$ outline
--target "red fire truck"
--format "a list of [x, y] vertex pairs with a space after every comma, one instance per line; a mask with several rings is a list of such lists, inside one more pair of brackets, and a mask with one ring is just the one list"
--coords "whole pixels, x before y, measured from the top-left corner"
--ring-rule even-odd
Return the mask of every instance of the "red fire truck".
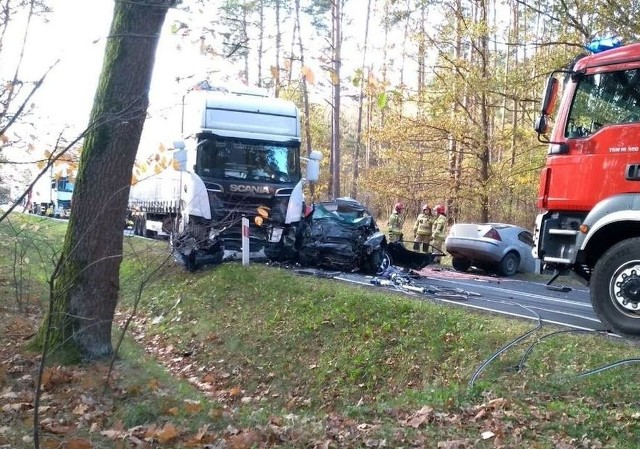
[[[609, 38], [590, 44], [591, 54], [580, 55], [568, 68], [554, 71], [548, 79], [543, 96], [541, 114], [535, 126], [539, 140], [549, 144], [546, 165], [541, 173], [537, 203], [541, 213], [536, 220], [534, 256], [540, 259], [545, 268], [556, 270], [550, 284], [559, 275], [573, 272], [589, 285], [592, 305], [600, 320], [615, 333], [632, 338], [640, 338], [640, 44], [620, 45], [618, 40]], [[547, 135], [553, 113], [555, 117], [552, 132]], [[561, 95], [556, 113], [555, 106]]]

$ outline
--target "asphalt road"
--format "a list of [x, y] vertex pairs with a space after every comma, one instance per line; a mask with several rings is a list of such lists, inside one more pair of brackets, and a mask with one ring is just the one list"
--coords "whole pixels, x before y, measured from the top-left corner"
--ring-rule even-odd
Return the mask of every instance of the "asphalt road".
[[[388, 276], [376, 278], [355, 273], [343, 273], [312, 269], [296, 270], [304, 274], [321, 276], [360, 285], [397, 291], [419, 298], [429, 299], [462, 307], [499, 314], [576, 329], [604, 331], [605, 327], [596, 316], [591, 305], [587, 288], [583, 287], [571, 287], [570, 291], [556, 291], [547, 289], [544, 283], [495, 277], [478, 274], [457, 273], [451, 269], [428, 267], [418, 272], [418, 277], [406, 275], [400, 271], [393, 282]], [[375, 280], [381, 280], [388, 285], [374, 285]], [[562, 286], [562, 278], [553, 285]]]
[[[311, 268], [290, 268], [300, 274], [318, 276], [370, 287], [396, 291], [422, 299], [429, 299], [462, 307], [534, 321], [551, 324], [573, 329], [601, 331], [607, 330], [596, 316], [591, 305], [587, 288], [573, 285], [565, 291], [548, 290], [543, 282], [538, 282], [485, 275], [479, 272], [460, 273], [450, 268], [431, 265], [418, 272], [413, 272], [417, 276], [407, 277], [401, 268], [394, 267], [398, 275], [395, 282], [389, 280], [389, 276], [372, 277], [356, 273], [349, 273]], [[266, 263], [264, 255], [254, 255], [250, 259], [256, 263]], [[239, 260], [240, 254], [227, 256], [225, 260]], [[373, 285], [376, 279], [392, 285]], [[553, 284], [562, 287], [562, 277]]]

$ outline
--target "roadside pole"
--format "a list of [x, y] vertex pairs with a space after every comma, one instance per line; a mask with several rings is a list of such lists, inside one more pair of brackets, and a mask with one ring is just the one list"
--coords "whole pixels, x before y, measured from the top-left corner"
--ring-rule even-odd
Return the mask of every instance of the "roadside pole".
[[249, 222], [248, 218], [244, 217], [242, 219], [242, 265], [245, 266], [249, 265]]

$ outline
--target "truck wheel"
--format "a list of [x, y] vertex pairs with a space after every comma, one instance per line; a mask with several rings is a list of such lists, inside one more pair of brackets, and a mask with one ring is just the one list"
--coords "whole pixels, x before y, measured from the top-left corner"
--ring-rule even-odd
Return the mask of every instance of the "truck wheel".
[[591, 279], [590, 294], [592, 304], [597, 315], [603, 323], [617, 333], [630, 338], [640, 339], [640, 238], [631, 238], [618, 243], [606, 251], [595, 265]]
[[518, 254], [514, 252], [508, 252], [503, 258], [500, 262], [499, 266], [499, 270], [502, 275], [509, 277], [514, 275], [517, 273], [520, 263], [520, 259]]
[[264, 252], [266, 257], [271, 261], [275, 262], [279, 261], [284, 260], [283, 253], [284, 251], [282, 247], [281, 242], [277, 244], [273, 244], [267, 243], [264, 247]]
[[465, 272], [471, 267], [471, 261], [467, 260], [468, 259], [457, 258], [453, 258], [452, 261], [452, 265], [453, 267], [456, 271]]
[[142, 217], [138, 216], [136, 217], [135, 226], [135, 235], [142, 236], [143, 232], [142, 223]]

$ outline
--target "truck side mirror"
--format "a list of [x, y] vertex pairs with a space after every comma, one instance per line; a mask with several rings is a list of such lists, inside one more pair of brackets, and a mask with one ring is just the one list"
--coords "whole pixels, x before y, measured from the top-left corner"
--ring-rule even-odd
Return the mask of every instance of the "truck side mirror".
[[541, 115], [536, 121], [534, 125], [534, 129], [537, 133], [538, 135], [545, 134], [547, 133], [548, 129], [548, 123], [547, 116], [543, 115]]
[[558, 95], [559, 81], [552, 73], [547, 80], [543, 94], [541, 110], [539, 118], [536, 121], [534, 125], [534, 129], [538, 135], [538, 140], [544, 143], [548, 143], [547, 139], [540, 137], [548, 133], [549, 123], [548, 117], [552, 114], [556, 104]]
[[558, 95], [558, 91], [559, 83], [557, 78], [552, 74], [548, 79], [545, 88], [543, 96], [541, 114], [547, 116], [551, 115], [555, 107]]
[[310, 152], [309, 158], [302, 158], [307, 161], [306, 173], [305, 177], [307, 181], [311, 182], [315, 182], [319, 179], [320, 167], [320, 160], [322, 159], [322, 155], [320, 151], [315, 150]]
[[185, 145], [184, 141], [175, 141], [174, 144], [174, 148], [172, 165], [175, 170], [180, 171], [187, 171], [187, 150], [185, 149]]
[[180, 171], [187, 171], [187, 151], [183, 149], [181, 150], [175, 150], [173, 153], [173, 158], [172, 165], [175, 170]]

